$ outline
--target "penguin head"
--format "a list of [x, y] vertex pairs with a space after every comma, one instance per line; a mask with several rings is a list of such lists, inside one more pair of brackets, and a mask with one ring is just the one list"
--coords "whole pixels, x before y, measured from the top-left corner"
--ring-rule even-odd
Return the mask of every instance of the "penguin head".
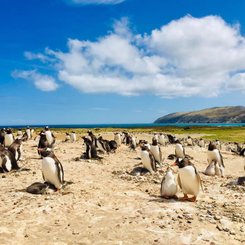
[[53, 149], [47, 148], [42, 148], [44, 149], [39, 149], [39, 152], [42, 157], [45, 157], [50, 156], [54, 154], [52, 150]]
[[173, 164], [176, 165], [180, 168], [184, 168], [186, 166], [191, 165], [191, 164], [190, 160], [186, 157], [185, 158], [181, 159], [183, 158], [177, 158], [176, 162]]
[[154, 139], [153, 137], [152, 141], [152, 145], [156, 146], [157, 145], [158, 145], [157, 139]]
[[12, 131], [9, 127], [6, 131], [7, 134], [12, 134]]
[[175, 142], [175, 144], [181, 144], [180, 140], [178, 139], [176, 139]]
[[148, 149], [148, 147], [144, 144], [141, 145], [141, 150], [143, 151], [147, 151]]
[[217, 149], [216, 145], [214, 143], [210, 141], [208, 148], [209, 151], [214, 151], [212, 150]]

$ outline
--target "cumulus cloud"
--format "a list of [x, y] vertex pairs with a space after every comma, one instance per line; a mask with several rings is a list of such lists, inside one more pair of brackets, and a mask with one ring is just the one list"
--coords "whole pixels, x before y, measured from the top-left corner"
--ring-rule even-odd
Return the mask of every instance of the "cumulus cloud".
[[[89, 41], [73, 39], [68, 39], [68, 52], [56, 51], [46, 49], [44, 56], [56, 60], [55, 68], [59, 79], [83, 92], [90, 93], [115, 93], [123, 95], [136, 95], [149, 93], [168, 98], [179, 96], [185, 97], [194, 96], [216, 96], [225, 91], [234, 90], [245, 90], [244, 80], [245, 60], [245, 39], [240, 33], [238, 25], [229, 25], [219, 16], [209, 16], [201, 18], [195, 18], [191, 16], [186, 16], [180, 19], [175, 20], [148, 34], [136, 34], [131, 31], [125, 18], [115, 23], [113, 31], [95, 41]], [[39, 60], [46, 60], [43, 56]]]
[[58, 84], [56, 83], [54, 78], [50, 76], [41, 74], [34, 70], [29, 70], [31, 71], [14, 71], [12, 74], [13, 77], [17, 78], [26, 79], [24, 80], [32, 81], [37, 88], [43, 91], [47, 92], [56, 90], [58, 88]]
[[126, 0], [64, 0], [67, 2], [73, 4], [82, 4], [86, 5], [91, 4], [111, 4], [113, 5], [118, 4], [125, 1]]

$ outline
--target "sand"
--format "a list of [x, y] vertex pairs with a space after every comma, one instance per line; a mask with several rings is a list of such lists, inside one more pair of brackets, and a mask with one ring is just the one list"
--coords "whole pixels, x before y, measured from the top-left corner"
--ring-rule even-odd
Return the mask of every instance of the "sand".
[[[63, 135], [57, 142], [55, 149], [56, 155], [64, 166], [65, 180], [74, 182], [61, 191], [46, 195], [33, 195], [24, 191], [26, 187], [37, 181], [42, 181], [41, 166], [41, 160], [38, 156], [36, 148], [37, 142], [31, 140], [23, 144], [24, 158], [19, 164], [22, 168], [31, 169], [27, 171], [20, 171], [0, 174], [1, 217], [0, 232], [0, 244], [45, 244], [49, 245], [78, 244], [113, 244], [118, 245], [139, 244], [245, 244], [245, 186], [227, 186], [228, 183], [244, 175], [244, 159], [222, 150], [226, 167], [224, 178], [206, 176], [201, 173], [205, 192], [200, 192], [196, 203], [162, 199], [159, 195], [163, 170], [159, 174], [136, 177], [127, 174], [135, 167], [140, 165], [139, 150], [133, 151], [123, 144], [114, 154], [104, 155], [103, 161], [91, 160], [74, 160], [84, 152], [84, 146], [80, 134], [76, 143], [62, 142]], [[198, 147], [186, 147], [186, 153], [194, 157], [193, 162], [199, 171], [204, 171], [207, 165], [206, 150]], [[161, 147], [165, 157], [170, 154], [174, 153], [174, 145]], [[137, 135], [138, 139], [151, 139], [152, 135], [142, 133]], [[101, 134], [108, 139], [114, 137], [112, 133]], [[183, 196], [180, 189], [177, 196]], [[173, 162], [166, 159], [165, 163]]]

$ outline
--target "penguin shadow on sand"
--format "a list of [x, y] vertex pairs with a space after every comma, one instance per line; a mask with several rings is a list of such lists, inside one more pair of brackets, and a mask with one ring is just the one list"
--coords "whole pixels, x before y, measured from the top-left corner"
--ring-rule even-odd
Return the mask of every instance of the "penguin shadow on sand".
[[74, 182], [66, 181], [64, 179], [64, 172], [62, 164], [51, 149], [47, 148], [48, 149], [39, 149], [42, 157], [42, 174], [44, 182], [44, 183], [40, 182], [36, 182], [27, 187], [25, 190], [19, 190], [21, 191], [25, 191], [31, 194], [50, 194], [56, 192], [66, 193], [65, 188], [68, 185], [72, 184]]

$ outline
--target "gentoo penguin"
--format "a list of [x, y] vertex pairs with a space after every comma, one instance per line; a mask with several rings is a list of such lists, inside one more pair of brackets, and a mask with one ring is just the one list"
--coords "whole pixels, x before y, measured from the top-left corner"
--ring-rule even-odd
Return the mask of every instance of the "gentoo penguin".
[[82, 137], [86, 146], [85, 157], [87, 159], [100, 159], [102, 158], [98, 156], [97, 153], [96, 147], [92, 141], [88, 136], [83, 136], [85, 137]]
[[71, 138], [70, 133], [66, 132], [66, 136], [64, 142], [67, 142], [71, 140]]
[[51, 147], [49, 144], [49, 143], [46, 136], [45, 132], [43, 130], [39, 133], [40, 139], [39, 137], [38, 149], [38, 153], [40, 156], [41, 152], [41, 149], [45, 149]]
[[161, 184], [160, 195], [165, 198], [171, 198], [176, 197], [176, 192], [177, 194], [178, 189], [174, 174], [173, 173], [171, 168], [169, 166], [168, 168], [165, 175], [162, 180]]
[[191, 137], [189, 135], [186, 140], [187, 146], [193, 146], [193, 141]]
[[152, 139], [152, 144], [150, 148], [150, 151], [153, 155], [156, 161], [161, 165], [162, 163], [162, 152], [160, 146], [159, 147], [157, 139], [152, 138], [154, 139]]
[[22, 129], [18, 129], [17, 132], [17, 136], [16, 137], [17, 139], [21, 139], [23, 136], [23, 134]]
[[110, 150], [111, 152], [115, 152], [118, 147], [117, 142], [115, 140], [111, 140], [107, 143], [109, 143]]
[[216, 138], [215, 144], [218, 150], [221, 150], [221, 144], [219, 140], [217, 139]]
[[47, 148], [48, 149], [43, 149], [40, 151], [42, 158], [43, 156], [42, 163], [42, 174], [44, 181], [51, 184], [58, 190], [60, 190], [64, 184], [64, 172], [63, 167], [61, 163], [55, 155], [51, 149]]
[[12, 170], [16, 170], [20, 169], [14, 156], [10, 151], [6, 149], [2, 146], [0, 144], [0, 172], [8, 172]]
[[224, 170], [225, 166], [223, 160], [223, 158], [215, 143], [210, 142], [208, 148], [207, 154], [207, 158], [209, 165], [214, 161], [215, 163], [216, 175], [224, 177]]
[[20, 139], [15, 139], [15, 140], [8, 148], [9, 151], [12, 152], [12, 153], [14, 156], [16, 160], [16, 161], [20, 160], [21, 156], [21, 154], [22, 140]]
[[108, 141], [105, 140], [101, 137], [103, 136], [99, 136], [97, 140], [96, 139], [98, 149], [102, 152], [105, 153], [105, 152], [109, 154], [110, 150], [110, 147]]
[[159, 138], [159, 144], [163, 146], [165, 146], [167, 142], [167, 139], [163, 133], [160, 133]]
[[14, 137], [11, 129], [9, 127], [6, 131], [5, 137], [4, 140], [4, 145], [5, 147], [9, 147], [14, 141]]
[[45, 129], [45, 134], [48, 142], [51, 148], [52, 148], [55, 142], [55, 138], [53, 134], [50, 130], [48, 126], [46, 126]]
[[76, 142], [77, 139], [76, 134], [73, 130], [70, 135], [71, 142]]
[[122, 141], [121, 134], [117, 132], [117, 133], [114, 134], [114, 141], [116, 141], [118, 147], [121, 146]]
[[[200, 187], [202, 187], [202, 184], [200, 176], [197, 171], [194, 165], [190, 162], [188, 158], [185, 157], [184, 159], [178, 159], [175, 163], [179, 168], [178, 179], [178, 183], [184, 194], [184, 197], [180, 199], [182, 200], [186, 200], [195, 202], [198, 194], [200, 190]], [[188, 194], [194, 196], [191, 198], [188, 197]]]
[[159, 135], [156, 133], [155, 132], [152, 138], [152, 141], [155, 140], [158, 142], [159, 140]]
[[137, 145], [136, 138], [133, 134], [131, 137], [131, 138], [130, 142], [131, 140], [130, 149], [135, 150], [136, 150]]
[[182, 145], [179, 140], [176, 140], [175, 143], [175, 152], [176, 158], [181, 158], [182, 160], [185, 156], [185, 150], [183, 146]]
[[203, 138], [200, 138], [198, 142], [199, 147], [204, 148], [205, 146], [205, 142]]
[[28, 125], [25, 132], [27, 136], [27, 140], [30, 140], [32, 138], [31, 135], [31, 130], [29, 126]]
[[205, 175], [211, 176], [215, 176], [216, 172], [215, 170], [215, 166], [217, 163], [213, 161], [212, 161], [207, 167], [205, 171], [204, 172]]
[[4, 144], [4, 140], [6, 132], [4, 128], [3, 127], [0, 131], [0, 146], [2, 144], [3, 145]]
[[146, 145], [142, 145], [141, 148], [141, 156], [140, 154], [142, 162], [142, 163], [145, 168], [150, 171], [150, 173], [156, 172], [156, 163], [154, 157]]

